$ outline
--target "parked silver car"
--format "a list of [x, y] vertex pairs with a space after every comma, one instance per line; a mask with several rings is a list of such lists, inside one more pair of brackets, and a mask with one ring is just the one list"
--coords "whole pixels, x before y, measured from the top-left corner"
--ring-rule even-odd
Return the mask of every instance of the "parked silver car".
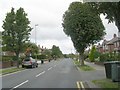
[[24, 68], [25, 67], [29, 67], [33, 68], [38, 67], [38, 64], [36, 60], [31, 57], [27, 58], [25, 58], [22, 63], [22, 67]]

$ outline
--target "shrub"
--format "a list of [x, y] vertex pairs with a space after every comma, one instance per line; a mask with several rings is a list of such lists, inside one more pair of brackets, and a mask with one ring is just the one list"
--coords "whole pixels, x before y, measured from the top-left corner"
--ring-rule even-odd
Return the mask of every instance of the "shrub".
[[2, 61], [15, 61], [16, 60], [16, 56], [2, 56]]
[[108, 61], [120, 61], [120, 53], [104, 53], [106, 54], [101, 54], [100, 56], [100, 60], [101, 62]]
[[[47, 59], [47, 56], [43, 54], [41, 55], [37, 55], [37, 59], [41, 59], [39, 60], [43, 59]], [[36, 58], [36, 55], [33, 55], [32, 58]]]
[[90, 61], [93, 62], [94, 62], [95, 58], [94, 56], [95, 50], [95, 46], [93, 46], [90, 52], [89, 57]]

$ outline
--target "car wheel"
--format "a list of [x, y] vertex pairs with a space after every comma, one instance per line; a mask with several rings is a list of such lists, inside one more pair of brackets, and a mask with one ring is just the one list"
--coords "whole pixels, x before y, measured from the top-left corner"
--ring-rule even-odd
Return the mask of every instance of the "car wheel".
[[33, 68], [33, 65], [31, 65], [31, 68]]
[[39, 65], [36, 65], [36, 69], [38, 66]]
[[24, 68], [24, 65], [22, 65], [22, 68]]

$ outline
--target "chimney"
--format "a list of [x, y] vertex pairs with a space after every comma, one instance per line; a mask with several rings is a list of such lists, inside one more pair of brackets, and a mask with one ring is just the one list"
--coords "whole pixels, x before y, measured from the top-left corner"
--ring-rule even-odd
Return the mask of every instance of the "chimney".
[[118, 37], [116, 36], [118, 35], [114, 34], [114, 38]]

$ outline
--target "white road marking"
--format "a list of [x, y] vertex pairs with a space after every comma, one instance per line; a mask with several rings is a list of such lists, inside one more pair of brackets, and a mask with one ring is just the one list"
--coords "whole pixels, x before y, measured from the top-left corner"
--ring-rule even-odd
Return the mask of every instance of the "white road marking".
[[53, 68], [51, 67], [48, 69], [48, 71]]
[[28, 82], [30, 80], [27, 80], [18, 85], [14, 87], [12, 87], [14, 88], [10, 90], [12, 90], [19, 87], [24, 84]]
[[42, 72], [35, 76], [37, 77], [45, 73], [45, 71]]

